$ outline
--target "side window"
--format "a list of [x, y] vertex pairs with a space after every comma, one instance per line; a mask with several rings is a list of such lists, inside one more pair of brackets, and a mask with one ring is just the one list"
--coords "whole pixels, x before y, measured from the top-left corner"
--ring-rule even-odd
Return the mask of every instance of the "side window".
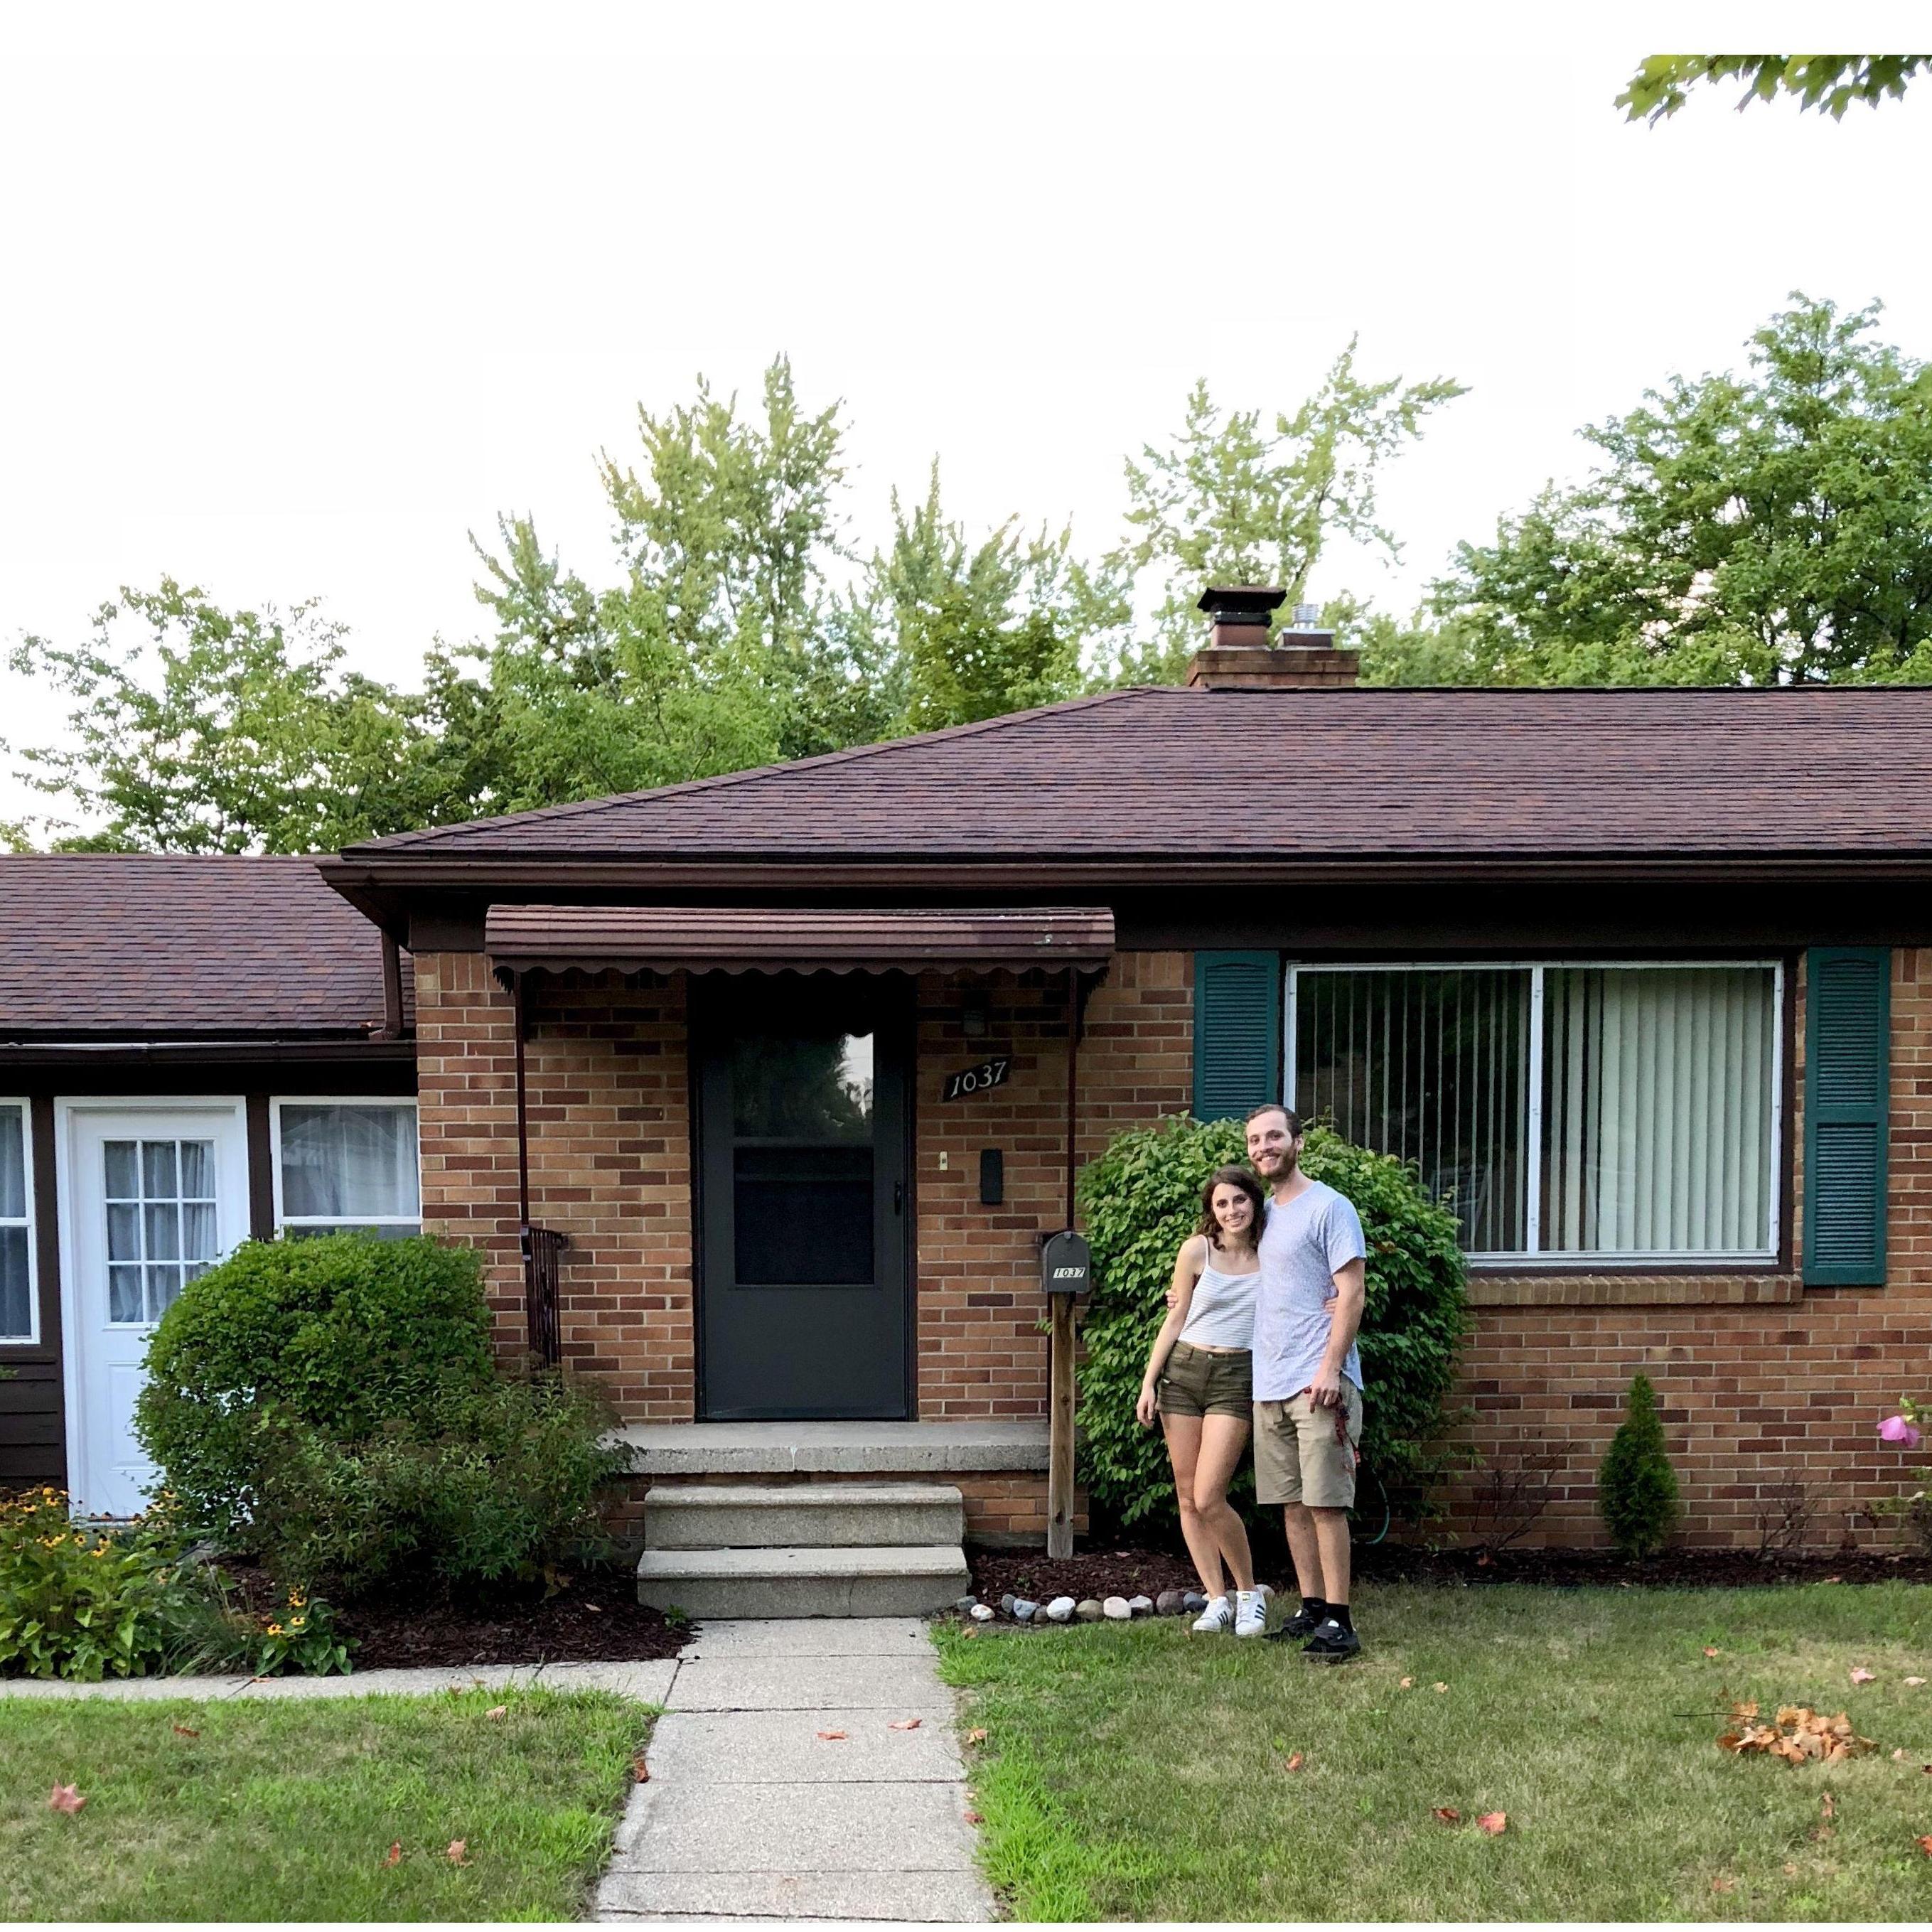
[[398, 1238], [419, 1232], [421, 1222], [416, 1108], [414, 1101], [285, 1100], [275, 1103], [278, 1226], [290, 1235], [354, 1231]]
[[0, 1342], [31, 1342], [37, 1340], [27, 1107], [23, 1102], [0, 1102]]

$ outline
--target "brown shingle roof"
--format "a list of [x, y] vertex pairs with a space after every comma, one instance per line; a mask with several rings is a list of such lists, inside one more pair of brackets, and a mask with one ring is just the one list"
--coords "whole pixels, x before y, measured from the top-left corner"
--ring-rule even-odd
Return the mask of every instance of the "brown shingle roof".
[[384, 1018], [381, 941], [376, 929], [323, 882], [311, 858], [56, 854], [0, 856], [0, 1039], [48, 1034], [91, 1034], [129, 1040], [249, 1034], [358, 1034], [381, 1028]]
[[911, 739], [628, 796], [395, 836], [351, 849], [351, 855], [399, 859], [716, 857], [814, 859], [1249, 855], [1888, 854], [1932, 853], [1932, 688], [1891, 688], [1752, 690], [1128, 690]]

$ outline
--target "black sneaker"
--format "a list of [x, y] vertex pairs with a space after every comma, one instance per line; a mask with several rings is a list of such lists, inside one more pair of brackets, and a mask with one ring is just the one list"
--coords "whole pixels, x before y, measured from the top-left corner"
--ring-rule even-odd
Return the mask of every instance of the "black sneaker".
[[1357, 1655], [1361, 1649], [1360, 1639], [1352, 1628], [1345, 1629], [1332, 1618], [1324, 1620], [1303, 1648], [1303, 1654], [1317, 1662], [1337, 1664]]
[[1310, 1637], [1321, 1626], [1323, 1618], [1304, 1607], [1274, 1628], [1264, 1633], [1265, 1640], [1277, 1642], [1300, 1642]]

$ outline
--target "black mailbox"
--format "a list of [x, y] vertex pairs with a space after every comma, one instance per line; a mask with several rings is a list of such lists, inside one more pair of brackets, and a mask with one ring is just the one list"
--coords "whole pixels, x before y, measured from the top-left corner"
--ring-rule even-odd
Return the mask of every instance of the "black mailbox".
[[1042, 1287], [1047, 1294], [1077, 1295], [1088, 1293], [1091, 1286], [1091, 1258], [1090, 1245], [1084, 1237], [1069, 1230], [1052, 1234], [1044, 1243], [1042, 1253]]

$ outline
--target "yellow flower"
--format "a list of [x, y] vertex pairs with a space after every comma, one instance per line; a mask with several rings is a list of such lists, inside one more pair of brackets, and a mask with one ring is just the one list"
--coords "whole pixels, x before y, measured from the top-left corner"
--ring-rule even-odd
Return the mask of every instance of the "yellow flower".
[[272, 1623], [267, 1626], [267, 1634], [272, 1636], [278, 1636], [283, 1634], [283, 1627], [278, 1623]]

